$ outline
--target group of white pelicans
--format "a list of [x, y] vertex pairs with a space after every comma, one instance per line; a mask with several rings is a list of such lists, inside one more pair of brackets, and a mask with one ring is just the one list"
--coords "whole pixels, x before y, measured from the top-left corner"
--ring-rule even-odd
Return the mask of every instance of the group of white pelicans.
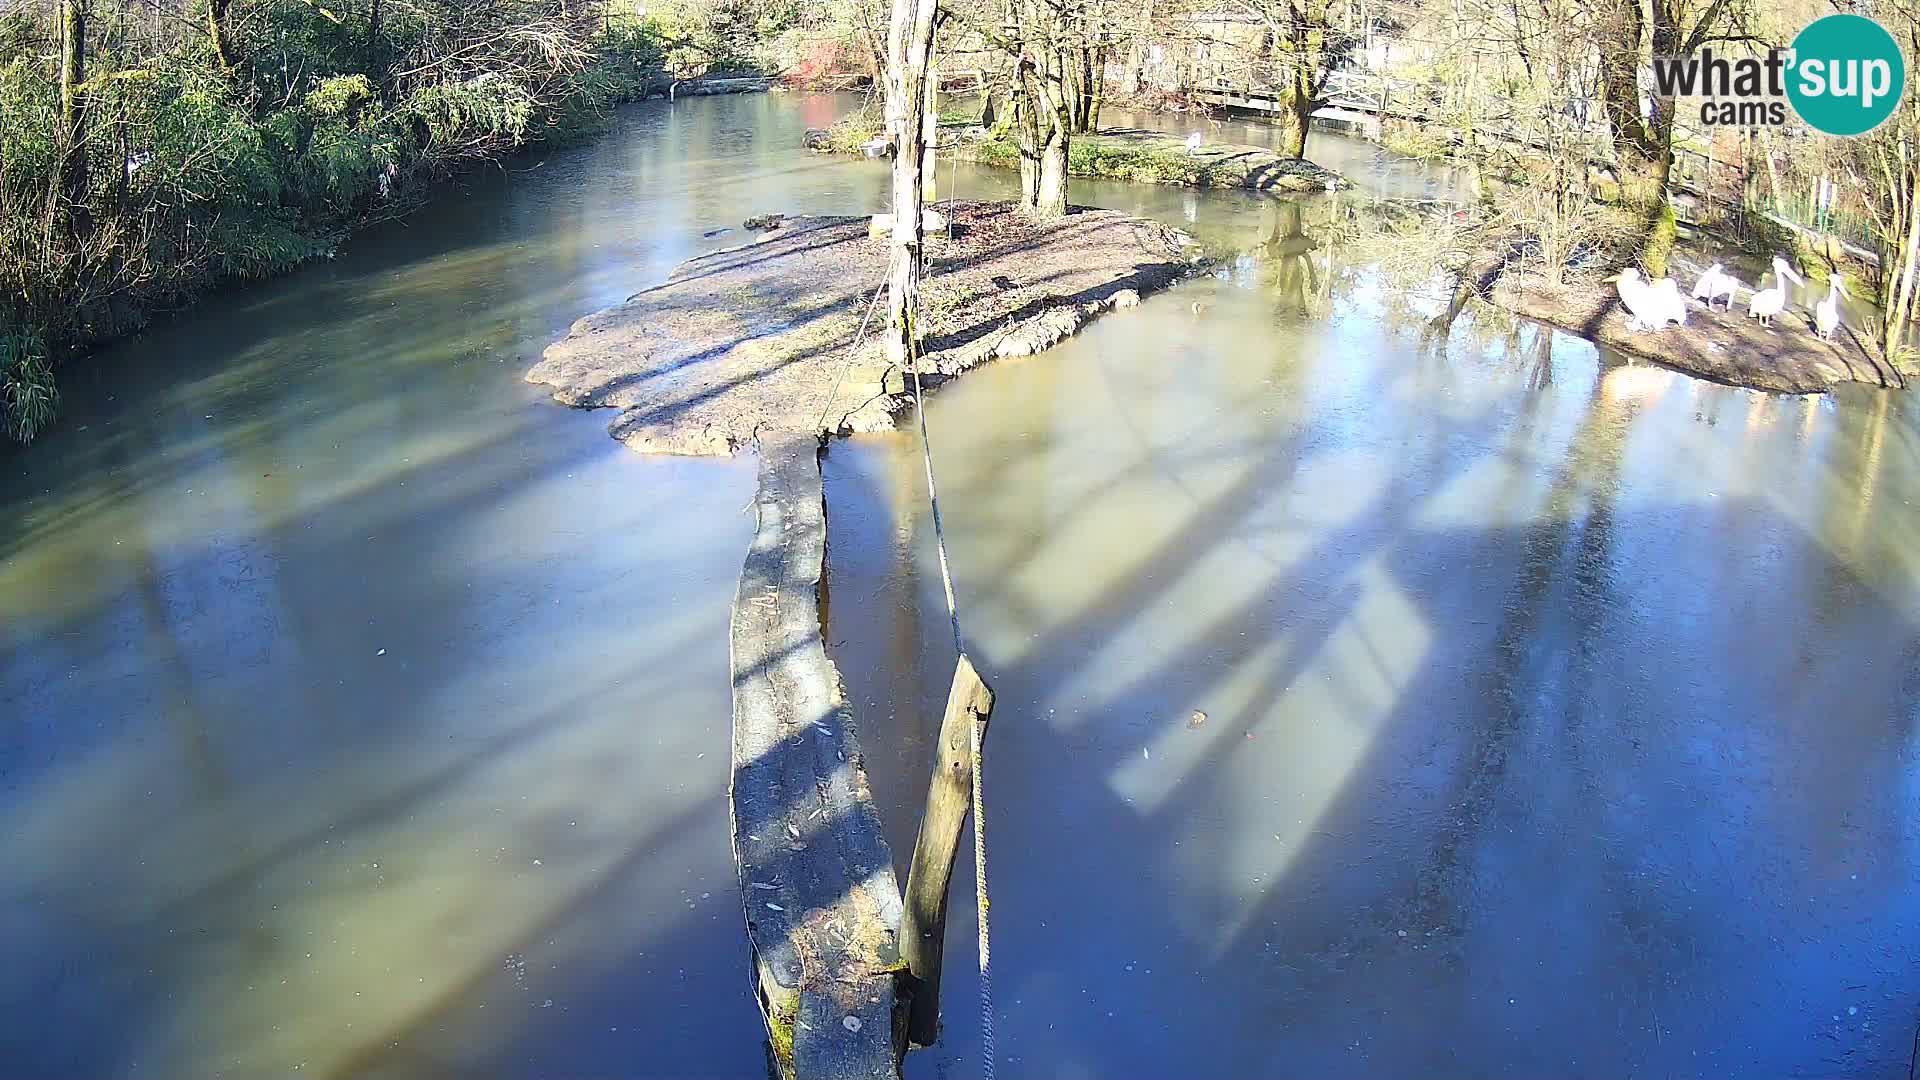
[[[1618, 293], [1630, 316], [1630, 330], [1660, 330], [1671, 324], [1686, 325], [1687, 307], [1672, 277], [1649, 282], [1636, 267], [1623, 270], [1616, 279]], [[1749, 316], [1771, 327], [1771, 318], [1781, 313], [1787, 304], [1786, 281], [1802, 286], [1806, 283], [1784, 258], [1776, 257], [1772, 262], [1774, 286], [1754, 291], [1749, 302]], [[1701, 275], [1691, 295], [1711, 311], [1716, 300], [1725, 300], [1725, 310], [1730, 311], [1740, 282], [1724, 271], [1721, 263], [1714, 263]], [[1839, 297], [1850, 296], [1839, 272], [1831, 276], [1829, 294], [1813, 308], [1815, 328], [1822, 340], [1829, 340], [1840, 323]]]

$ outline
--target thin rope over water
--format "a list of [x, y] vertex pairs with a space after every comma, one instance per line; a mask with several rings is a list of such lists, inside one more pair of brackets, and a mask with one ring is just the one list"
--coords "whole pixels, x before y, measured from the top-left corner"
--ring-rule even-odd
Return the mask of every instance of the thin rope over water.
[[981, 746], [985, 722], [976, 716], [972, 725], [971, 759], [974, 839], [976, 899], [978, 934], [978, 957], [983, 1059], [982, 1074], [985, 1080], [995, 1080], [996, 1056], [990, 972], [989, 902], [986, 869], [986, 846], [983, 811]]
[[889, 284], [884, 279], [873, 295], [859, 329], [847, 350], [843, 364], [827, 397], [816, 425], [816, 431], [830, 434], [825, 427], [825, 421], [831, 410], [839, 389], [847, 374], [865, 336], [880, 297], [884, 294]]
[[[991, 991], [989, 902], [984, 817], [982, 744], [985, 721], [976, 715], [971, 726], [970, 753], [973, 821], [980, 1014], [984, 1080], [995, 1080], [997, 1056]], [[957, 659], [966, 656], [939, 502], [921, 378], [917, 328], [909, 325], [906, 336], [907, 362], [912, 381], [913, 401], [921, 436], [924, 467], [943, 589]], [[953, 227], [952, 207], [957, 188], [957, 157], [951, 157], [946, 218], [948, 229]], [[866, 316], [871, 319], [879, 295], [877, 291]], [[898, 224], [898, 206], [889, 206]]]
[[943, 523], [939, 505], [921, 382], [918, 344], [910, 327], [908, 338], [909, 361], [914, 391], [914, 403], [922, 436], [923, 458], [939, 563], [956, 655], [964, 654], [964, 648], [946, 545], [944, 539]]
[[[987, 856], [984, 820], [982, 743], [985, 721], [977, 715], [972, 722], [970, 744], [975, 871], [980, 1013], [984, 1080], [994, 1080], [997, 1056], [994, 1029], [990, 968], [990, 933]], [[909, 363], [913, 381], [914, 403], [922, 438], [923, 459], [939, 564], [957, 659], [964, 656], [965, 652], [939, 503], [920, 373], [920, 359], [917, 340], [909, 327], [908, 341]]]

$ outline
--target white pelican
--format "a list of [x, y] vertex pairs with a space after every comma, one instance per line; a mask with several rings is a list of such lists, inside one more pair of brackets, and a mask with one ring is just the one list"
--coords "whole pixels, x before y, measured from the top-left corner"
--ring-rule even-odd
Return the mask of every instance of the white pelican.
[[1654, 293], [1660, 309], [1660, 327], [1666, 322], [1672, 322], [1684, 326], [1686, 321], [1686, 307], [1675, 281], [1670, 277], [1664, 277], [1658, 281], [1653, 283]]
[[1838, 300], [1839, 296], [1850, 296], [1845, 286], [1842, 275], [1836, 271], [1830, 279], [1830, 288], [1828, 296], [1816, 305], [1815, 314], [1816, 331], [1823, 340], [1830, 340], [1832, 333], [1840, 324], [1840, 310]]
[[1202, 133], [1196, 130], [1190, 133], [1185, 142], [1186, 150], [1189, 156], [1197, 155], [1205, 141]]
[[1694, 299], [1702, 301], [1707, 308], [1711, 311], [1715, 300], [1724, 297], [1726, 302], [1726, 310], [1730, 311], [1738, 283], [1736, 279], [1725, 273], [1721, 263], [1715, 262], [1700, 276], [1692, 294]]
[[1669, 322], [1685, 323], [1685, 311], [1676, 286], [1669, 277], [1657, 283], [1648, 283], [1636, 268], [1630, 267], [1620, 272], [1616, 280], [1616, 286], [1622, 302], [1632, 317], [1629, 321], [1629, 330], [1663, 329]]
[[1785, 282], [1790, 280], [1803, 285], [1804, 281], [1783, 258], [1776, 257], [1772, 264], [1776, 282], [1772, 288], [1756, 291], [1750, 301], [1749, 316], [1760, 319], [1764, 324], [1770, 326], [1772, 317], [1783, 311], [1786, 303]]

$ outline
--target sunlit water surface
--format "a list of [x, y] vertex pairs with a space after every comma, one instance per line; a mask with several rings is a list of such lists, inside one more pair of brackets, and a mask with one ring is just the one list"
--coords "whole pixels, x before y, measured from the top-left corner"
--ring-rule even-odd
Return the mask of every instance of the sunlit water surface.
[[643, 459], [605, 437], [604, 418], [558, 408], [521, 380], [529, 361], [573, 320], [655, 282], [694, 253], [739, 240], [701, 235], [760, 211], [840, 209], [879, 197], [880, 171], [817, 160], [796, 150], [803, 127], [831, 119], [839, 103], [758, 96], [634, 106], [604, 140], [475, 175], [410, 219], [356, 236], [332, 263], [210, 299], [192, 313], [65, 371], [63, 422], [31, 449], [0, 451], [0, 890], [0, 1072], [10, 1077], [139, 1076], [760, 1075], [764, 1067], [729, 848], [727, 611], [751, 528], [752, 461]]
[[[1920, 417], [1905, 394], [1849, 388], [1828, 397], [1772, 398], [1629, 362], [1571, 336], [1478, 311], [1437, 340], [1423, 327], [1442, 297], [1404, 291], [1324, 240], [1361, 195], [1318, 198], [1301, 215], [1246, 200], [1202, 198], [1190, 220], [1199, 236], [1238, 236], [1254, 250], [1209, 276], [1105, 319], [1049, 354], [971, 375], [937, 393], [927, 409], [965, 635], [998, 700], [986, 751], [995, 1004], [1003, 1076], [1904, 1076], [1920, 1014], [1920, 544]], [[833, 645], [881, 760], [875, 780], [898, 853], [909, 846], [953, 657], [916, 438], [838, 443], [827, 457]], [[971, 860], [963, 851], [948, 943], [946, 1040], [909, 1064], [913, 1077], [973, 1075], [979, 1063]]]
[[[1313, 155], [1361, 179], [1363, 191], [1288, 209], [1257, 196], [1076, 182], [1075, 198], [1180, 223], [1227, 260], [1221, 272], [1100, 322], [1058, 351], [971, 375], [938, 394], [929, 410], [968, 640], [1000, 694], [989, 764], [998, 1024], [1003, 1075], [1886, 1074], [1905, 1063], [1920, 995], [1916, 757], [1915, 415], [1899, 394], [1770, 399], [1619, 361], [1569, 337], [1472, 314], [1438, 345], [1416, 326], [1434, 305], [1343, 259], [1337, 223], [1372, 195], [1445, 196], [1452, 181], [1318, 135]], [[573, 319], [645, 287], [755, 213], [882, 210], [884, 167], [808, 156], [796, 144], [847, 101], [757, 96], [636, 106], [596, 145], [517, 162], [292, 278], [230, 294], [68, 373], [66, 420], [38, 445], [0, 458], [0, 799], [0, 1057], [14, 1076], [762, 1075], [764, 1066], [728, 849], [726, 611], [748, 535], [753, 463], [639, 458], [519, 380], [528, 361]], [[906, 857], [951, 655], [912, 438], [838, 443], [828, 458], [832, 592], [827, 631], [856, 701], [897, 856]], [[970, 871], [956, 881], [945, 1038], [909, 1074], [956, 1077], [977, 1071]], [[1006, 195], [1008, 175], [942, 171], [943, 193]]]

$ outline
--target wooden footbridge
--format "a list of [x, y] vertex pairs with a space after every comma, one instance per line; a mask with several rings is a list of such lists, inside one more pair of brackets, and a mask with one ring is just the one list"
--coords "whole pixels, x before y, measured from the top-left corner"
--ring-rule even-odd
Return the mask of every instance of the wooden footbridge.
[[[1331, 122], [1362, 131], [1368, 138], [1379, 139], [1384, 118], [1423, 119], [1415, 110], [1394, 107], [1396, 85], [1391, 79], [1368, 71], [1338, 71], [1329, 76], [1328, 100], [1311, 115], [1314, 120]], [[1194, 99], [1216, 108], [1248, 111], [1268, 115], [1278, 115], [1291, 110], [1286, 90], [1257, 83], [1250, 78], [1216, 74], [1199, 81], [1188, 93]], [[1412, 101], [1413, 88], [1403, 85], [1399, 100]]]

